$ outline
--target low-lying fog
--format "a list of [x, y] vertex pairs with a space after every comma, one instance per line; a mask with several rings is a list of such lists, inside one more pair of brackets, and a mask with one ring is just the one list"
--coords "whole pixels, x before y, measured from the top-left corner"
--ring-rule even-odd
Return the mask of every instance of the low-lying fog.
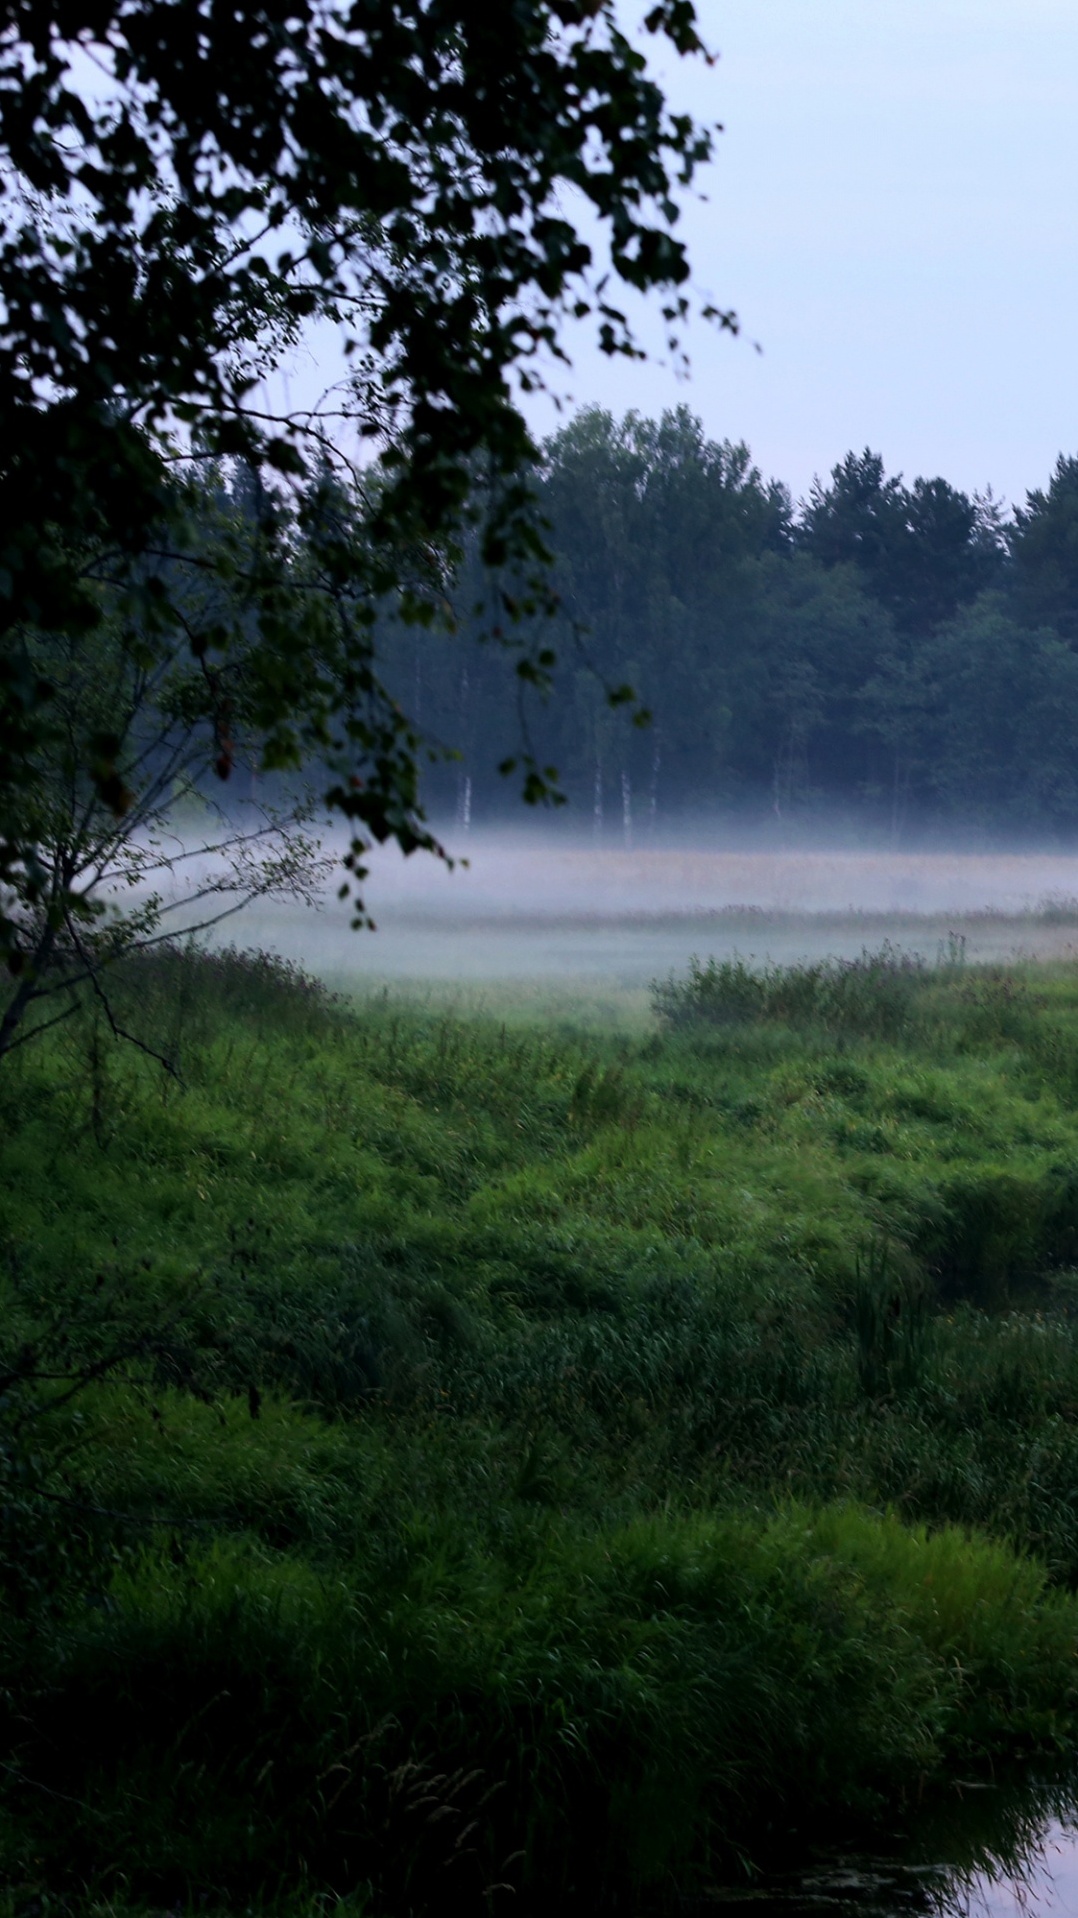
[[472, 834], [450, 846], [461, 862], [451, 871], [426, 854], [405, 860], [394, 850], [374, 853], [364, 897], [379, 929], [355, 933], [331, 883], [319, 910], [279, 902], [250, 908], [223, 927], [220, 937], [274, 950], [341, 985], [423, 980], [444, 982], [543, 981], [639, 988], [658, 975], [684, 968], [691, 954], [738, 954], [761, 965], [829, 954], [850, 956], [886, 940], [934, 959], [950, 933], [964, 936], [968, 960], [1026, 955], [1063, 956], [1078, 951], [1078, 853], [778, 848], [738, 849], [716, 832], [713, 843], [658, 844], [632, 849], [504, 831]]

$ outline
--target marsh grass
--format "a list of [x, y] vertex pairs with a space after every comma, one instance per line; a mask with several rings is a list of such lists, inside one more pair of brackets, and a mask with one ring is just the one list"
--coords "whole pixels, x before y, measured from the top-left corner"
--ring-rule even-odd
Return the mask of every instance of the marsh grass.
[[721, 960], [691, 958], [687, 978], [672, 977], [654, 985], [652, 998], [660, 1018], [670, 1027], [727, 1026], [767, 1021], [786, 1027], [819, 1027], [832, 1034], [894, 1038], [906, 1029], [927, 985], [964, 968], [964, 946], [953, 933], [935, 969], [930, 967], [921, 955], [901, 950], [885, 940], [878, 950], [863, 949], [858, 958], [830, 958], [801, 965], [752, 967], [739, 957]]
[[577, 1032], [373, 998], [357, 1011], [265, 956], [173, 952], [119, 981], [129, 1018], [172, 1027], [184, 1085], [165, 1089], [144, 1056], [98, 1043], [96, 1083], [87, 1081], [88, 1030], [73, 1025], [14, 1059], [1, 1087], [0, 1549], [1, 1877], [26, 1898], [301, 1912], [340, 1896], [348, 1913], [602, 1905], [729, 1866], [787, 1823], [872, 1810], [1007, 1751], [1068, 1749], [1078, 1707], [1078, 1326], [1078, 1126], [1070, 1094], [1078, 977], [1063, 969], [1017, 974], [883, 962], [714, 986], [738, 1017], [676, 1017], [646, 1034]]
[[862, 1393], [868, 1399], [913, 1389], [923, 1379], [930, 1329], [930, 1290], [921, 1272], [896, 1269], [893, 1249], [880, 1239], [869, 1242], [857, 1258], [851, 1304], [856, 1341], [858, 1378]]

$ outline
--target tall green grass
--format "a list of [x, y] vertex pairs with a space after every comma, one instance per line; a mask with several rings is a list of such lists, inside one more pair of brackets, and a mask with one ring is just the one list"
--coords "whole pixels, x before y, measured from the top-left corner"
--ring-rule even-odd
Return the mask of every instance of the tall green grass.
[[[877, 952], [864, 949], [857, 959], [830, 958], [795, 966], [754, 968], [739, 958], [690, 962], [688, 976], [655, 983], [652, 996], [661, 1018], [670, 1026], [733, 1025], [765, 1020], [792, 1026], [816, 1025], [833, 1032], [893, 1037], [906, 1027], [932, 973], [921, 955], [905, 952], [886, 941]], [[962, 947], [953, 943], [939, 970], [949, 973], [962, 967]]]
[[180, 1080], [76, 1020], [15, 1057], [0, 1084], [0, 1717], [0, 1884], [19, 1897], [269, 1911], [340, 1897], [356, 1912], [607, 1904], [732, 1868], [792, 1822], [861, 1815], [1001, 1752], [1069, 1750], [1078, 1702], [1078, 1340], [1071, 1303], [1078, 1244], [1078, 1141], [1068, 1056], [1078, 1032], [1078, 977], [878, 964], [769, 979], [738, 1017], [678, 1014], [644, 1037], [567, 1033], [381, 1000], [356, 1010], [266, 957], [170, 952], [117, 980], [124, 1022], [170, 1049]]

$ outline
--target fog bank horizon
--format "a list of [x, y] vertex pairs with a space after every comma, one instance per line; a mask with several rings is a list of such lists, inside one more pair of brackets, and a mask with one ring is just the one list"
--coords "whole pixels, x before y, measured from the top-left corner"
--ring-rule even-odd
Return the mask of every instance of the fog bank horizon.
[[655, 978], [686, 968], [691, 957], [739, 955], [759, 966], [852, 955], [887, 941], [932, 960], [954, 933], [971, 962], [1019, 957], [1068, 957], [1078, 952], [1078, 852], [891, 851], [841, 846], [732, 847], [690, 843], [613, 848], [507, 830], [457, 835], [448, 848], [456, 863], [451, 870], [430, 857], [380, 848], [372, 857], [363, 895], [378, 929], [352, 931], [350, 906], [329, 885], [319, 911], [282, 903], [253, 906], [221, 930], [220, 940], [271, 950], [348, 990], [422, 982], [463, 985], [528, 980], [637, 991]]

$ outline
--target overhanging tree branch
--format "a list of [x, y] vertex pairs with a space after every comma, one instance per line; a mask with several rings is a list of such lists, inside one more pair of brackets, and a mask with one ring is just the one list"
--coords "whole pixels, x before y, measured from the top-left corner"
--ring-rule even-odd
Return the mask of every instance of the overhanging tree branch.
[[[383, 713], [356, 724], [355, 701], [387, 614], [424, 623], [441, 617], [441, 590], [408, 566], [417, 550], [449, 552], [472, 527], [489, 563], [543, 570], [543, 544], [525, 475], [535, 452], [516, 400], [544, 383], [543, 356], [564, 360], [563, 323], [590, 314], [607, 353], [639, 352], [612, 290], [617, 281], [658, 294], [670, 348], [680, 354], [690, 265], [676, 226], [679, 200], [711, 153], [712, 131], [671, 110], [607, 0], [525, 0], [494, 18], [471, 5], [392, 0], [377, 8], [200, 0], [77, 0], [62, 10], [12, 0], [0, 49], [0, 423], [0, 886], [27, 896], [39, 883], [30, 791], [36, 755], [48, 749], [53, 681], [20, 663], [26, 629], [65, 633], [78, 648], [102, 618], [97, 579], [106, 574], [142, 644], [175, 629], [181, 578], [200, 566], [181, 468], [207, 458], [242, 460], [261, 490], [259, 549], [242, 599], [233, 592], [243, 540], [217, 547], [190, 645], [218, 671], [246, 643], [266, 768], [295, 765], [334, 747], [341, 765], [326, 794], [352, 824], [354, 870], [370, 837], [438, 850], [417, 803], [418, 728]], [[328, 651], [321, 593], [293, 578], [298, 533], [323, 492], [326, 463], [369, 500], [362, 536], [337, 541], [332, 572], [365, 618]], [[332, 406], [277, 414], [255, 390], [315, 319], [330, 327], [358, 375]], [[131, 804], [113, 735], [104, 732], [80, 768], [116, 815]], [[683, 55], [706, 57], [690, 0], [650, 12], [647, 30]], [[345, 424], [382, 455], [375, 484], [342, 443]], [[567, 186], [589, 206], [599, 241], [565, 214]], [[16, 958], [19, 929], [0, 902], [0, 945]], [[478, 454], [505, 485], [475, 489]], [[723, 326], [733, 317], [700, 303]]]

